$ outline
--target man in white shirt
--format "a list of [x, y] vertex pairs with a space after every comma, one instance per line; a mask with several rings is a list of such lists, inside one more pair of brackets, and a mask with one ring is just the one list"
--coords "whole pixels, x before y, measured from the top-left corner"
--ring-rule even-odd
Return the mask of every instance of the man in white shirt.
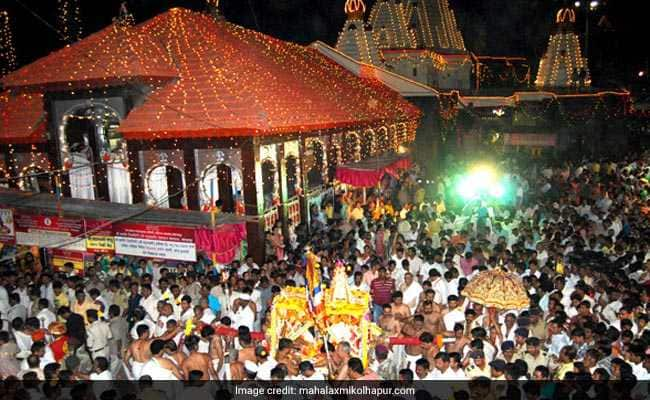
[[[297, 378], [298, 380], [317, 381], [325, 381], [325, 377], [322, 373], [315, 371], [313, 364], [309, 361], [304, 361], [299, 364], [299, 368], [300, 374]], [[259, 378], [259, 370], [258, 372], [258, 380]]]
[[49, 325], [57, 320], [56, 316], [49, 308], [49, 303], [47, 299], [41, 298], [39, 301], [39, 311], [36, 317], [39, 321], [41, 329], [48, 329]]
[[370, 291], [368, 284], [363, 281], [363, 273], [360, 271], [356, 271], [353, 276], [352, 281], [350, 284], [350, 289], [354, 290], [358, 290], [368, 292]]
[[238, 328], [241, 326], [245, 326], [252, 330], [253, 330], [253, 325], [255, 321], [255, 314], [251, 308], [250, 304], [251, 298], [250, 294], [245, 293], [240, 295], [235, 304], [232, 319], [233, 323], [233, 327]]
[[422, 287], [419, 283], [415, 281], [412, 273], [406, 273], [404, 276], [404, 282], [399, 288], [403, 294], [403, 302], [410, 308], [411, 314], [415, 314], [415, 311], [418, 305], [420, 295], [423, 291]]
[[152, 288], [150, 284], [144, 284], [141, 289], [142, 293], [142, 297], [139, 305], [143, 307], [149, 317], [153, 321], [157, 321], [159, 315], [158, 308], [158, 298], [153, 295]]
[[20, 318], [24, 321], [26, 320], [28, 312], [27, 307], [20, 302], [20, 295], [14, 292], [9, 295], [9, 307], [6, 313], [2, 313], [2, 318], [7, 320], [10, 324], [15, 318]]
[[98, 316], [98, 311], [92, 309], [86, 311], [86, 314], [89, 324], [86, 330], [87, 334], [87, 340], [86, 345], [93, 358], [100, 357], [104, 357], [108, 358], [110, 353], [109, 340], [112, 339], [112, 335], [109, 324], [99, 319]]
[[448, 331], [453, 332], [455, 323], [465, 323], [465, 314], [462, 310], [462, 305], [458, 304], [458, 296], [448, 296], [448, 311], [443, 317], [443, 321], [445, 326], [445, 330]]
[[448, 300], [449, 292], [447, 282], [443, 279], [438, 271], [434, 269], [430, 272], [432, 288], [435, 293], [434, 300], [437, 304], [446, 305]]
[[94, 368], [92, 372], [90, 373], [89, 378], [93, 383], [93, 392], [95, 393], [95, 397], [99, 399], [102, 393], [112, 388], [112, 383], [113, 377], [109, 369], [109, 363], [106, 357], [96, 357], [93, 362]]
[[419, 273], [423, 264], [423, 260], [421, 258], [417, 256], [416, 251], [414, 247], [410, 247], [407, 251], [407, 259], [409, 262], [409, 268], [411, 273], [415, 276]]

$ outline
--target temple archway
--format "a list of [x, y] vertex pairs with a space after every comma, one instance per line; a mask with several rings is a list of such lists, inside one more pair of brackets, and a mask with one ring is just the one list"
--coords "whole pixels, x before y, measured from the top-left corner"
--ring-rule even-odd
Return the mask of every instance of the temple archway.
[[215, 163], [209, 165], [203, 170], [200, 180], [201, 184], [200, 199], [202, 209], [209, 209], [211, 205], [211, 201], [221, 200], [222, 204], [222, 211], [227, 212], [234, 212], [235, 208], [235, 202], [238, 191], [241, 191], [241, 172], [227, 163]]
[[102, 103], [86, 103], [72, 107], [64, 113], [59, 130], [59, 144], [64, 167], [70, 169], [68, 173], [70, 189], [70, 196], [74, 198], [93, 199], [104, 197], [113, 202], [132, 204], [132, 198], [130, 174], [126, 165], [126, 143], [117, 129], [120, 123], [120, 115], [111, 107]]
[[276, 164], [272, 159], [266, 159], [261, 163], [262, 179], [262, 190], [264, 202], [264, 208], [268, 209], [274, 206], [274, 201], [277, 197], [278, 193], [278, 172]]
[[186, 208], [187, 203], [185, 189], [185, 181], [184, 172], [180, 169], [172, 165], [165, 163], [159, 163], [150, 168], [147, 172], [145, 181], [146, 183], [146, 191], [149, 202], [161, 208], [168, 208], [179, 209]]

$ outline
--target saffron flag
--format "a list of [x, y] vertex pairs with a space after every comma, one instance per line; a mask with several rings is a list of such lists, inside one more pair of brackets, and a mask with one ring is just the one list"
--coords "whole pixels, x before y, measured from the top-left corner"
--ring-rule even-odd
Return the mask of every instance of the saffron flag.
[[325, 314], [325, 306], [323, 297], [321, 273], [320, 272], [320, 267], [318, 264], [318, 257], [309, 251], [306, 255], [306, 265], [305, 274], [307, 282], [306, 291], [307, 289], [307, 298], [310, 311], [317, 323], [322, 326]]

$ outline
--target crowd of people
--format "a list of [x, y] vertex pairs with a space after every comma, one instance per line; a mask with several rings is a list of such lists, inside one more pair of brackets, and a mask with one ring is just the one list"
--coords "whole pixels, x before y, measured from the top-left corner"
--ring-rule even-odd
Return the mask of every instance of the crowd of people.
[[[59, 399], [74, 380], [106, 381], [126, 378], [146, 382], [161, 380], [393, 380], [397, 381], [485, 379], [532, 382], [526, 389], [543, 399], [561, 398], [551, 380], [591, 382], [625, 381], [629, 395], [649, 396], [646, 382], [650, 377], [650, 328], [649, 322], [650, 247], [645, 235], [650, 228], [650, 160], [642, 155], [633, 159], [554, 163], [506, 162], [496, 166], [512, 184], [512, 202], [496, 205], [478, 200], [475, 207], [455, 207], [451, 180], [443, 174], [435, 182], [423, 181], [417, 167], [405, 172], [399, 180], [386, 178], [380, 190], [371, 190], [362, 196], [353, 190], [339, 191], [312, 212], [311, 225], [284, 229], [280, 224], [268, 232], [265, 262], [258, 266], [251, 257], [225, 265], [214, 265], [204, 256], [196, 263], [169, 263], [125, 257], [102, 257], [81, 276], [47, 266], [35, 270], [32, 255], [4, 266], [0, 278], [0, 376], [8, 387], [31, 391], [31, 400], [52, 396], [28, 382], [40, 380], [55, 381]], [[371, 317], [384, 332], [370, 352], [367, 366], [351, 354], [350, 342], [328, 345], [319, 359], [300, 359], [300, 340], [280, 339], [277, 349], [269, 349], [265, 336], [274, 299], [285, 286], [305, 286], [305, 248], [318, 255], [325, 283], [331, 278], [336, 261], [344, 261], [351, 289], [369, 291], [372, 300]], [[501, 268], [521, 278], [530, 298], [530, 306], [522, 310], [493, 310], [464, 297], [463, 288], [482, 271]], [[584, 394], [593, 398], [598, 391], [586, 384]], [[407, 344], [394, 345], [394, 338], [411, 339]], [[454, 170], [464, 170], [466, 166], [456, 163]]]

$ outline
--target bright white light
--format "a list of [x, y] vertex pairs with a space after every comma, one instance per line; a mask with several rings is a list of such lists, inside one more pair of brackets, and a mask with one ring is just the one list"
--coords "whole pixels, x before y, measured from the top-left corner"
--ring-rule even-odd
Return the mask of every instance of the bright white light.
[[645, 71], [641, 70], [643, 71], [639, 71], [638, 74], [639, 77], [643, 77], [645, 75]]
[[590, 2], [590, 7], [591, 9], [595, 9], [599, 4], [599, 2], [595, 0], [594, 0]]
[[497, 109], [493, 109], [492, 112], [494, 114], [498, 117], [504, 116], [505, 112], [503, 109], [499, 108]]
[[579, 7], [581, 6], [581, 2], [579, 1], [575, 1], [574, 5], [575, 7]]

